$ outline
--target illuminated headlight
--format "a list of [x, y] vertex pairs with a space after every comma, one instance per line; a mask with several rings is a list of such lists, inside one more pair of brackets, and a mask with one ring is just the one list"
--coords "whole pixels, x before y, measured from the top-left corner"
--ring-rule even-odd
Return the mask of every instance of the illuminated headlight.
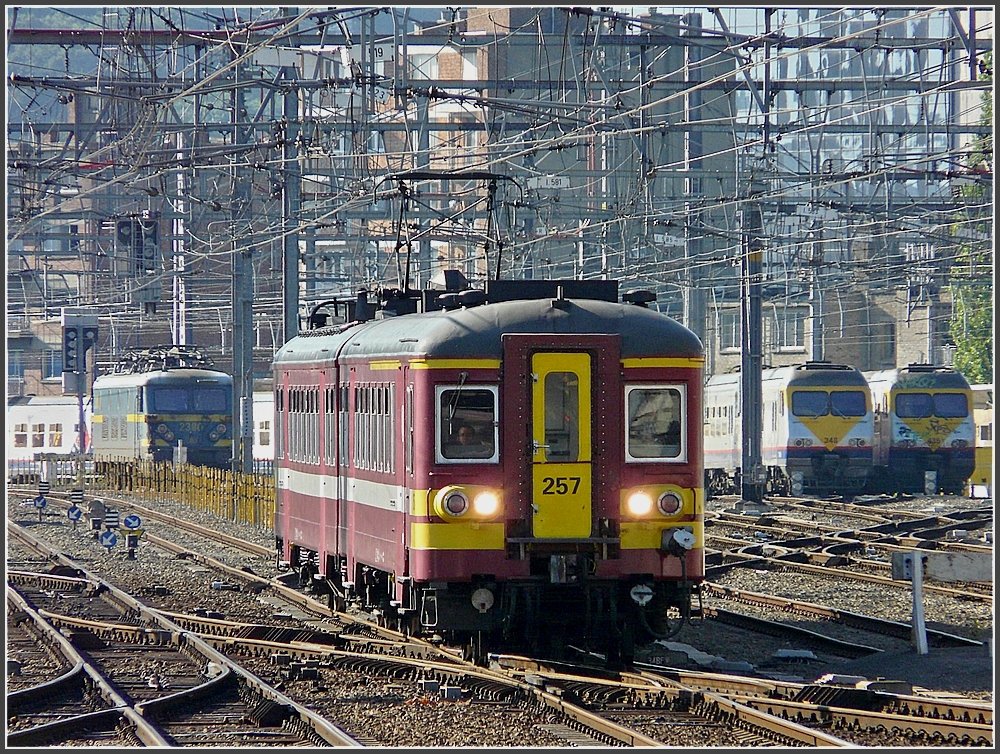
[[672, 515], [677, 513], [682, 508], [682, 502], [679, 496], [673, 492], [665, 492], [658, 498], [657, 506], [660, 512], [665, 515]]
[[648, 493], [640, 491], [632, 494], [628, 499], [626, 504], [628, 512], [633, 516], [638, 517], [648, 516], [651, 512], [653, 507], [653, 501], [651, 497]]
[[499, 511], [500, 503], [498, 496], [492, 492], [484, 491], [475, 496], [472, 503], [473, 511], [477, 516], [484, 517], [490, 517], [494, 515]]
[[961, 439], [956, 439], [951, 442], [951, 447], [956, 448], [964, 448], [968, 446], [968, 441]]
[[460, 516], [467, 512], [469, 508], [469, 502], [464, 493], [457, 491], [453, 491], [444, 496], [442, 503], [442, 507], [445, 513], [451, 516]]
[[213, 430], [213, 431], [209, 433], [209, 436], [210, 440], [214, 441], [218, 440], [220, 435], [217, 431]]
[[175, 434], [170, 431], [168, 429], [164, 435], [164, 439], [165, 439], [169, 442], [173, 441], [175, 438]]

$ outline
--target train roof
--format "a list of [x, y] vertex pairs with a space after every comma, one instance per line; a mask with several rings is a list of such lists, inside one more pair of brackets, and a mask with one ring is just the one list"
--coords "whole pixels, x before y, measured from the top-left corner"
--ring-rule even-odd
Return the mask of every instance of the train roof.
[[970, 389], [970, 385], [965, 377], [959, 372], [950, 367], [921, 364], [913, 364], [903, 367], [865, 373], [871, 385], [894, 389], [916, 389], [925, 388], [948, 389]]
[[304, 333], [286, 343], [275, 356], [274, 363], [328, 361], [338, 356], [347, 358], [396, 357], [467, 358], [501, 355], [501, 337], [506, 334], [616, 334], [621, 336], [621, 354], [623, 358], [652, 357], [703, 358], [703, 344], [692, 331], [665, 315], [642, 306], [589, 299], [567, 299], [557, 302], [547, 299], [507, 301], [464, 308], [404, 315]]
[[[823, 361], [792, 365], [762, 369], [761, 375], [762, 381], [776, 381], [799, 387], [837, 385], [854, 385], [863, 386], [867, 385], [864, 375], [855, 367]], [[738, 372], [714, 375], [708, 381], [708, 385], [727, 385], [740, 382], [741, 374]]]
[[228, 385], [232, 385], [232, 377], [227, 373], [215, 370], [196, 368], [171, 368], [173, 369], [133, 373], [116, 373], [101, 375], [94, 381], [94, 388], [124, 387], [143, 386], [150, 384], [170, 384], [185, 383], [195, 381], [222, 383]]
[[74, 395], [32, 395], [28, 396], [8, 396], [7, 403], [7, 407], [22, 406], [72, 406], [76, 407], [78, 404], [78, 398]]

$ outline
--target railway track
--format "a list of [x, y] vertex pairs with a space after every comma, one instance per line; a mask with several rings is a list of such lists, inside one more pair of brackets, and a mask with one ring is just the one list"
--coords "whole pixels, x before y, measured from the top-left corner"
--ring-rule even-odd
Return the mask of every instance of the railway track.
[[[573, 717], [558, 718], [570, 697], [555, 685], [531, 683], [515, 678], [531, 689], [517, 691], [534, 700], [515, 707], [510, 698], [477, 691], [488, 681], [465, 675], [456, 652], [424, 642], [417, 642], [355, 617], [334, 616], [325, 603], [303, 593], [286, 579], [269, 579], [256, 574], [236, 557], [223, 561], [149, 533], [143, 545], [169, 552], [178, 564], [201, 572], [202, 581], [226, 581], [239, 588], [232, 595], [253, 594], [259, 602], [271, 596], [284, 600], [283, 590], [287, 590], [290, 607], [273, 607], [272, 615], [285, 617], [284, 625], [232, 621], [210, 610], [195, 614], [178, 610], [164, 610], [167, 619], [225, 654], [243, 652], [238, 662], [249, 664], [255, 673], [270, 680], [275, 687], [314, 700], [318, 689], [333, 687], [335, 677], [356, 672], [355, 685], [339, 696], [352, 701], [328, 712], [360, 719], [353, 738], [363, 744], [397, 745], [369, 734], [363, 726], [367, 694], [361, 690], [371, 682], [384, 691], [373, 695], [375, 706], [404, 709], [427, 706], [448, 717], [470, 709], [481, 723], [487, 719], [512, 720], [516, 709], [531, 722], [529, 727], [544, 733], [548, 745], [616, 745], [640, 745], [648, 739], [655, 744], [674, 734], [646, 732], [643, 714], [622, 706], [600, 710], [570, 707], [574, 715], [595, 715], [622, 727], [621, 737], [607, 737]], [[680, 741], [684, 741], [683, 732], [730, 729], [734, 737], [727, 745], [751, 745], [758, 733], [745, 731], [731, 714], [713, 710], [716, 722], [692, 723], [689, 710], [678, 710], [678, 702], [672, 702], [651, 713], [664, 726], [672, 723]], [[144, 510], [130, 503], [129, 510], [138, 510], [148, 520], [164, 519], [164, 528], [181, 526], [194, 535], [218, 541], [214, 528], [184, 522], [168, 512]], [[269, 549], [233, 537], [224, 547], [253, 558], [274, 557]], [[826, 641], [830, 652], [861, 653], [873, 649], [848, 642]], [[734, 688], [718, 695], [741, 712], [752, 707]], [[448, 746], [453, 725], [421, 734]], [[400, 661], [434, 663], [449, 670], [441, 671], [431, 665], [413, 666], [406, 671], [379, 663]], [[426, 692], [428, 681], [459, 697], [447, 700], [441, 692]], [[539, 692], [551, 694], [558, 704], [541, 704], [534, 695]], [[726, 620], [719, 608], [711, 605], [707, 610], [715, 620]], [[410, 725], [397, 736], [413, 735], [420, 727]], [[479, 728], [464, 717], [461, 725], [470, 730]], [[790, 712], [785, 712], [789, 722], [796, 721]], [[826, 719], [826, 726], [837, 725], [832, 719]], [[768, 741], [782, 740], [772, 734]]]
[[[357, 745], [351, 737], [235, 664], [194, 635], [46, 545], [14, 522], [8, 522], [8, 533], [61, 567], [78, 570], [81, 577], [69, 580], [43, 573], [8, 573], [8, 594], [21, 613], [75, 664], [82, 663], [86, 675], [85, 690], [97, 686], [105, 707], [86, 715], [66, 715], [48, 708], [49, 684], [24, 689], [8, 701], [8, 709], [29, 723], [7, 737], [10, 745], [53, 745], [79, 739], [80, 732], [93, 730], [105, 738], [113, 730], [125, 741], [138, 741], [153, 746], [248, 744], [259, 738], [292, 745]], [[57, 719], [47, 723], [37, 722], [55, 715]], [[68, 678], [57, 681], [64, 684], [78, 682]]]

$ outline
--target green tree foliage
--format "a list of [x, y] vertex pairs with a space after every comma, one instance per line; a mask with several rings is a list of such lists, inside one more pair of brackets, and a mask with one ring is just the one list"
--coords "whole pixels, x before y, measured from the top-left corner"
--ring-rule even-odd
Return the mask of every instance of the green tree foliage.
[[[993, 230], [992, 209], [993, 140], [991, 134], [980, 138], [973, 145], [967, 161], [968, 168], [973, 177], [980, 174], [988, 178], [963, 187], [962, 192], [969, 206], [987, 208], [977, 213], [978, 221], [965, 226], [970, 227], [987, 239], [984, 243], [961, 244], [951, 273], [951, 285], [953, 297], [953, 310], [950, 326], [956, 349], [953, 364], [972, 384], [991, 383], [993, 379], [994, 330], [993, 325], [993, 252], [991, 239]], [[981, 57], [979, 79], [993, 82], [993, 57], [991, 51]], [[983, 94], [981, 124], [992, 125], [993, 95], [989, 90]]]

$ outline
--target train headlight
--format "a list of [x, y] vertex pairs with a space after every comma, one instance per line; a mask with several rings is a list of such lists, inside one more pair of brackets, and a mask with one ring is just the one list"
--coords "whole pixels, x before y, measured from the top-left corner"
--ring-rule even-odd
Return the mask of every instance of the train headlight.
[[175, 438], [175, 437], [174, 433], [168, 430], [167, 430], [164, 435], [164, 439], [168, 441], [168, 442], [172, 442]]
[[435, 513], [440, 517], [446, 519], [453, 518], [457, 518], [464, 515], [468, 511], [470, 506], [468, 495], [460, 488], [453, 486], [449, 486], [438, 492], [434, 499], [433, 508]]
[[220, 423], [216, 425], [215, 430], [218, 434], [218, 436], [225, 436], [227, 428], [225, 424]]
[[489, 491], [484, 491], [475, 495], [472, 504], [473, 511], [477, 516], [486, 518], [491, 517], [499, 511], [500, 503], [498, 496], [494, 493]]
[[657, 502], [657, 506], [660, 512], [664, 515], [673, 515], [680, 511], [682, 506], [682, 501], [680, 497], [677, 493], [668, 491], [661, 494]]
[[626, 504], [629, 514], [635, 517], [643, 517], [649, 515], [653, 508], [653, 502], [652, 497], [646, 492], [642, 491], [638, 491], [630, 495]]
[[448, 515], [455, 516], [463, 515], [469, 509], [469, 503], [468, 499], [463, 493], [455, 491], [450, 493], [443, 498], [443, 509]]
[[853, 438], [849, 441], [849, 445], [855, 447], [862, 447], [866, 446], [866, 441], [862, 438]]
[[968, 445], [968, 441], [961, 439], [956, 439], [951, 442], [951, 447], [956, 448], [966, 448]]
[[169, 434], [169, 430], [166, 424], [161, 423], [157, 426], [156, 430], [161, 436], [165, 436]]
[[210, 440], [214, 441], [218, 440], [220, 435], [217, 431], [214, 430], [209, 433], [209, 436]]

